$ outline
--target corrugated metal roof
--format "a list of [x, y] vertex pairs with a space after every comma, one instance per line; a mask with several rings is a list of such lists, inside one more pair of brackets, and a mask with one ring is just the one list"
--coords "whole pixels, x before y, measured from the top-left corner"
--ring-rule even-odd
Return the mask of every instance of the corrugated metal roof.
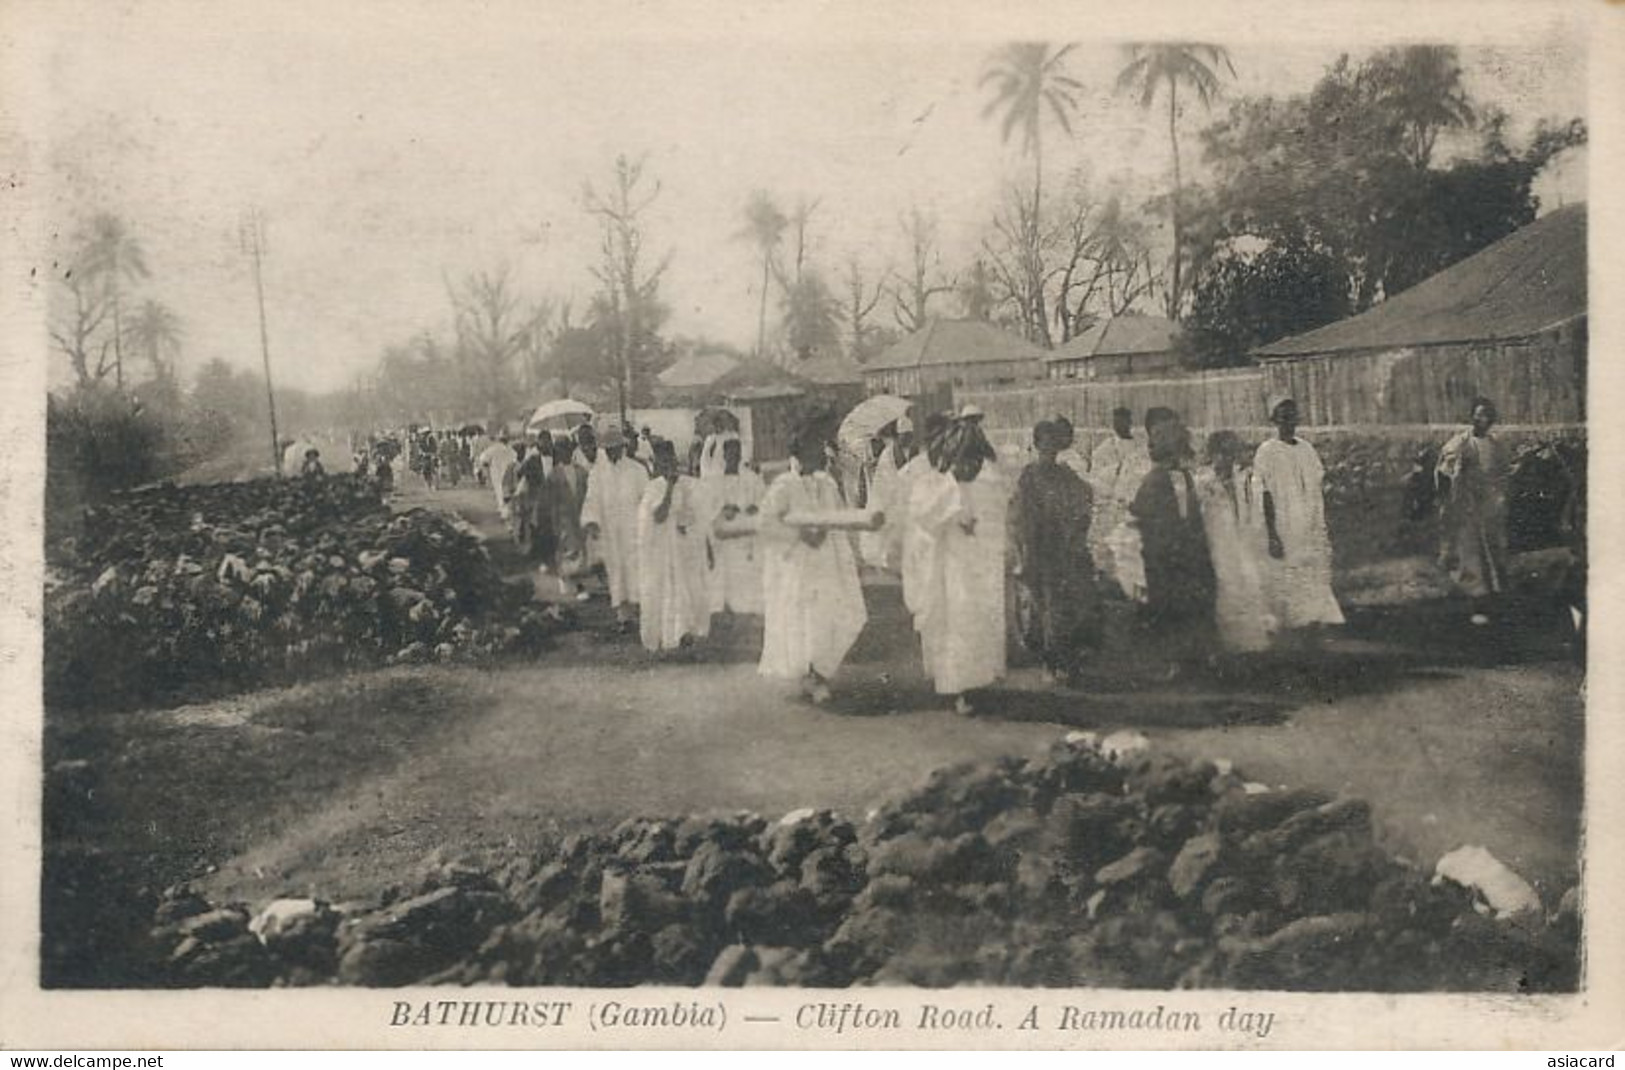
[[886, 349], [861, 368], [866, 373], [928, 366], [996, 363], [1033, 363], [1042, 361], [1046, 351], [985, 321], [934, 319], [925, 326]]
[[1263, 360], [1360, 350], [1523, 338], [1587, 314], [1587, 215], [1584, 203], [1556, 210], [1473, 255], [1360, 314], [1304, 334], [1270, 343], [1253, 354]]
[[1179, 324], [1160, 316], [1129, 313], [1099, 322], [1044, 357], [1049, 361], [1080, 360], [1106, 356], [1163, 353], [1175, 349], [1180, 331]]

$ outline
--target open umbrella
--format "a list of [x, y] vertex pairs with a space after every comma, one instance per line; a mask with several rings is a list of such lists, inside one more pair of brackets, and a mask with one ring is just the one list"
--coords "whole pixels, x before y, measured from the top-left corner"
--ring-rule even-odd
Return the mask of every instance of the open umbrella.
[[557, 426], [568, 428], [591, 420], [595, 414], [591, 407], [573, 399], [566, 398], [547, 402], [538, 407], [527, 422], [527, 430], [537, 430], [551, 423]]
[[849, 412], [839, 428], [837, 437], [842, 446], [861, 456], [867, 456], [866, 445], [883, 428], [906, 414], [910, 407], [909, 399], [892, 395], [877, 395], [862, 402]]
[[464, 435], [480, 435], [485, 433], [485, 427], [478, 423], [469, 423], [462, 427], [460, 433]]

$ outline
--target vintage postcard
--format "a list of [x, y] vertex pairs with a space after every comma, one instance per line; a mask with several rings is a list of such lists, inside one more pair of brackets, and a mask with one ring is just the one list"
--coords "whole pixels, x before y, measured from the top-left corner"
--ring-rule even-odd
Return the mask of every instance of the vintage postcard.
[[1619, 146], [1625, 7], [1599, 3], [729, 4], [142, 3], [17, 3], [0, 10], [5, 425], [0, 837], [0, 1046], [17, 1049], [693, 1047], [1084, 1048], [1601, 1048], [1620, 1043], [1620, 670], [1613, 664], [1619, 443], [1607, 423], [1621, 341]]

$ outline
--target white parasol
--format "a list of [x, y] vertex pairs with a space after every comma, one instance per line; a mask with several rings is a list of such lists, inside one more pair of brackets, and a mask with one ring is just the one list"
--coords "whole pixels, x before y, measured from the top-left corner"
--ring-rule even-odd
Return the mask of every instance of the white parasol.
[[594, 410], [589, 406], [573, 399], [566, 398], [547, 402], [538, 407], [528, 420], [526, 426], [527, 431], [535, 431], [549, 424], [566, 429], [591, 420], [595, 414]]
[[837, 437], [842, 446], [861, 457], [868, 457], [867, 443], [875, 437], [882, 428], [907, 414], [910, 404], [909, 399], [892, 395], [876, 395], [858, 404], [844, 419], [839, 429]]

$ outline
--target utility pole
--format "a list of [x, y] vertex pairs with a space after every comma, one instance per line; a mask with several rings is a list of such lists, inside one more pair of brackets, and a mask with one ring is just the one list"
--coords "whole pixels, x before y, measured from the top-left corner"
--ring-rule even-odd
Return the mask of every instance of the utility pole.
[[266, 388], [274, 472], [282, 476], [282, 454], [278, 432], [268, 344], [268, 337], [262, 274], [263, 221], [257, 209], [250, 209], [245, 215], [240, 231], [240, 237], [244, 250], [251, 255], [258, 307], [263, 366]]

